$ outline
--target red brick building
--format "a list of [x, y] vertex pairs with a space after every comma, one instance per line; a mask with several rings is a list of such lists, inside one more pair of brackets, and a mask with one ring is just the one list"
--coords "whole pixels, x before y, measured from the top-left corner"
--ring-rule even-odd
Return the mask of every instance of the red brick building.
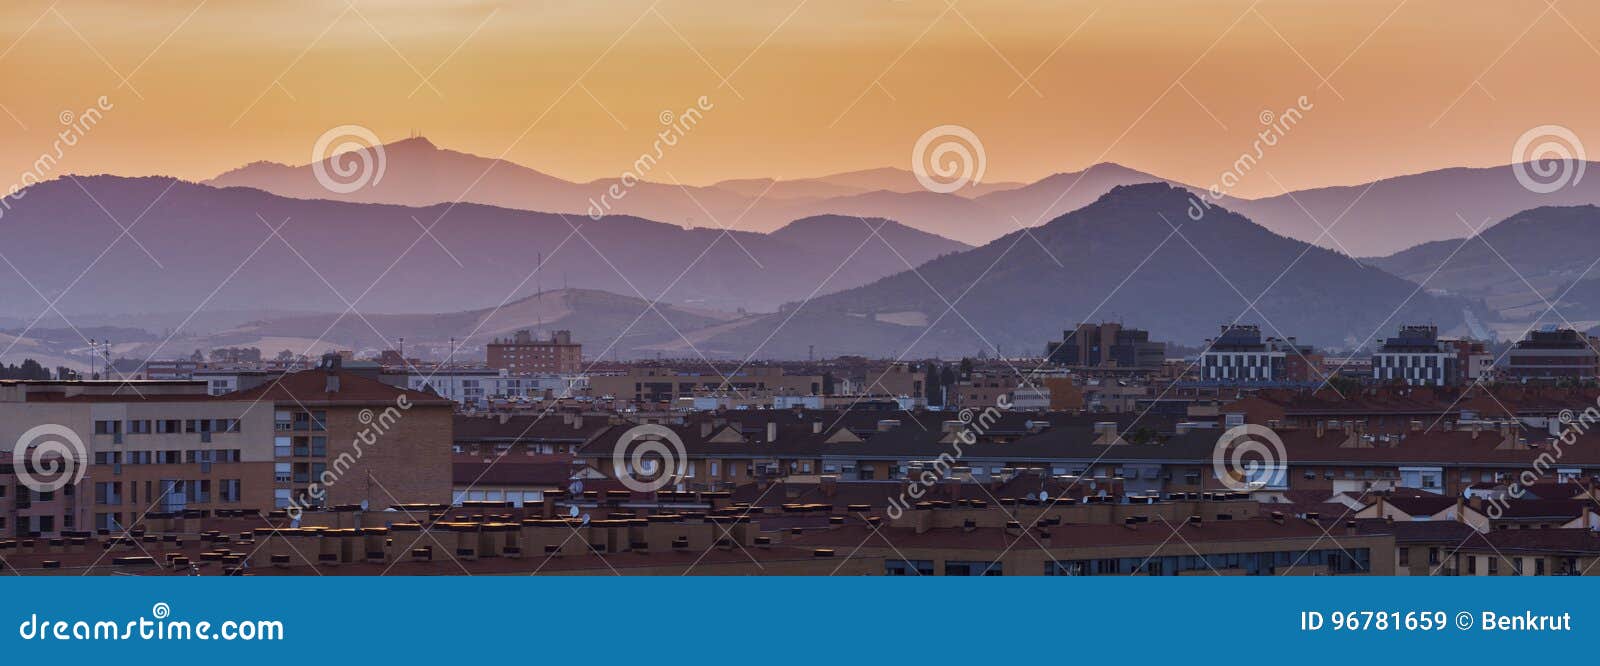
[[548, 339], [534, 338], [528, 330], [519, 330], [511, 338], [497, 338], [487, 346], [487, 364], [492, 369], [508, 371], [511, 375], [544, 374], [574, 374], [582, 371], [582, 344], [572, 342], [571, 332], [566, 330], [554, 331]]

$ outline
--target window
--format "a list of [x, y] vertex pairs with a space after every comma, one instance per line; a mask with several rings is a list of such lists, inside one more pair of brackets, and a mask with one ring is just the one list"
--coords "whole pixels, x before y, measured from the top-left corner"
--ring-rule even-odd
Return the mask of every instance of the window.
[[1440, 558], [1441, 555], [1439, 547], [1430, 547], [1428, 555], [1428, 563], [1431, 565], [1436, 565], [1440, 563], [1441, 559]]
[[1409, 566], [1409, 548], [1400, 548], [1398, 551], [1398, 566]]
[[1498, 558], [1488, 558], [1488, 571], [1489, 575], [1497, 575], [1498, 571]]
[[121, 433], [121, 422], [114, 420], [97, 420], [95, 423], [95, 435], [112, 435]]
[[275, 457], [283, 458], [290, 457], [292, 448], [292, 438], [287, 436], [275, 436], [274, 451]]
[[947, 561], [945, 565], [945, 576], [1002, 576], [1002, 564], [998, 562], [958, 561]]
[[241, 484], [239, 479], [224, 479], [220, 481], [219, 501], [223, 503], [236, 503], [241, 501]]
[[150, 434], [152, 431], [152, 421], [148, 420], [130, 420], [126, 423], [128, 427], [127, 432], [130, 434]]
[[122, 484], [119, 482], [99, 482], [95, 484], [95, 501], [98, 504], [109, 505], [118, 505], [122, 504]]
[[275, 482], [282, 483], [287, 483], [291, 481], [291, 463], [275, 463]]
[[935, 571], [933, 560], [905, 560], [885, 559], [884, 574], [890, 576], [934, 575]]

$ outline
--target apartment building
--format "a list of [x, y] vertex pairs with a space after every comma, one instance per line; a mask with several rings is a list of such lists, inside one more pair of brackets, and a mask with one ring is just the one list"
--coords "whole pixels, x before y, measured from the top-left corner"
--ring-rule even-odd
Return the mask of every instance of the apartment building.
[[584, 393], [588, 387], [588, 378], [581, 375], [517, 375], [506, 369], [468, 368], [438, 368], [429, 370], [418, 370], [406, 374], [404, 386], [413, 391], [436, 393], [439, 397], [451, 400], [462, 408], [478, 410], [486, 409], [498, 401], [534, 401], [575, 396]]
[[1386, 339], [1372, 357], [1372, 379], [1378, 383], [1400, 382], [1410, 385], [1448, 386], [1460, 383], [1465, 374], [1455, 351], [1438, 338], [1437, 327], [1430, 325], [1402, 326], [1397, 336]]
[[1482, 343], [1466, 340], [1442, 339], [1438, 337], [1437, 327], [1430, 325], [1409, 325], [1400, 327], [1398, 335], [1387, 339], [1371, 358], [1371, 379], [1378, 383], [1402, 383], [1415, 386], [1454, 386], [1469, 382], [1488, 379], [1494, 359]]
[[576, 374], [583, 371], [581, 344], [573, 342], [571, 332], [566, 330], [553, 331], [549, 338], [536, 338], [527, 330], [518, 330], [510, 338], [497, 338], [486, 346], [488, 367], [495, 370], [504, 370], [513, 375], [544, 374]]
[[667, 367], [633, 366], [624, 373], [593, 375], [589, 377], [590, 393], [595, 396], [608, 396], [621, 400], [654, 403], [674, 403], [680, 399], [707, 394], [737, 394], [743, 397], [767, 400], [780, 395], [823, 395], [823, 377], [819, 375], [787, 375], [783, 368], [775, 366], [750, 366], [729, 370], [732, 374], [725, 376], [711, 369], [689, 371]]
[[1161, 367], [1165, 360], [1165, 343], [1151, 341], [1147, 330], [1126, 328], [1121, 324], [1108, 322], [1097, 324], [1081, 323], [1073, 330], [1063, 331], [1062, 340], [1047, 342], [1045, 354], [1051, 363], [1076, 367], [1095, 368], [1136, 368], [1153, 369]]
[[270, 406], [273, 422], [273, 504], [278, 508], [352, 505], [387, 506], [411, 503], [446, 503], [450, 500], [452, 427], [455, 402], [432, 394], [392, 386], [371, 377], [344, 370], [341, 357], [328, 354], [317, 369], [287, 374], [275, 382], [223, 397], [234, 400], [257, 401]]
[[1235, 324], [1222, 327], [1218, 338], [1207, 340], [1206, 351], [1202, 353], [1199, 364], [1202, 381], [1233, 384], [1306, 382], [1320, 380], [1321, 357], [1309, 346], [1298, 345], [1293, 337], [1281, 340], [1273, 337], [1264, 338], [1258, 325]]
[[1539, 331], [1531, 331], [1508, 352], [1503, 371], [1508, 378], [1519, 381], [1547, 381], [1560, 380], [1585, 381], [1600, 378], [1600, 354], [1596, 350], [1600, 345], [1600, 341], [1580, 331], [1550, 327]]
[[0, 383], [0, 441], [17, 442], [41, 425], [57, 428], [55, 437], [40, 437], [35, 444], [51, 439], [81, 450], [81, 481], [46, 493], [27, 487], [16, 468], [28, 462], [12, 459], [0, 471], [7, 489], [0, 498], [0, 533], [49, 535], [71, 530], [119, 530], [149, 513], [209, 514], [223, 510], [266, 511], [272, 507], [272, 407], [245, 399], [224, 399], [209, 395], [205, 381], [65, 381]]

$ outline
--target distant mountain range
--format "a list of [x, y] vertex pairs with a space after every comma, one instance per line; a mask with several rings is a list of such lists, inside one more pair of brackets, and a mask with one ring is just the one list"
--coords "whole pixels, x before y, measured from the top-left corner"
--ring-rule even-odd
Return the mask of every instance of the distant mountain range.
[[[1016, 226], [990, 206], [974, 200], [1021, 186], [1013, 183], [979, 184], [948, 195], [926, 191], [909, 170], [881, 168], [799, 180], [752, 179], [723, 181], [709, 186], [686, 186], [673, 183], [639, 182], [601, 212], [696, 226], [761, 231], [773, 231], [795, 220], [824, 214], [893, 219], [926, 232], [968, 243], [986, 242]], [[517, 209], [585, 215], [594, 210], [616, 179], [579, 183], [564, 180], [515, 163], [441, 148], [424, 138], [412, 138], [383, 145], [383, 178], [347, 194], [334, 193], [320, 183], [312, 166], [255, 162], [205, 182], [218, 187], [248, 187], [296, 198], [423, 206], [460, 200]], [[1067, 211], [1087, 203], [1114, 184], [1157, 180], [1153, 177], [1109, 164], [1095, 170], [1073, 197], [1065, 198], [1057, 207]], [[368, 148], [364, 156], [348, 153], [325, 158], [323, 166], [331, 170], [338, 161], [377, 160], [376, 149]], [[1045, 201], [1026, 218], [1029, 225], [1037, 222]], [[1003, 209], [1010, 210], [1010, 200], [1002, 196]], [[995, 221], [1005, 221], [1006, 227], [995, 228]], [[1037, 194], [1022, 200], [1043, 198]]]
[[343, 311], [347, 299], [364, 312], [425, 313], [473, 310], [568, 285], [696, 307], [771, 311], [781, 303], [863, 284], [967, 246], [884, 220], [827, 217], [796, 220], [772, 234], [681, 227], [622, 215], [599, 220], [470, 204], [411, 207], [287, 198], [243, 187], [223, 189], [168, 179], [101, 177], [61, 178], [29, 188], [0, 223], [0, 251], [28, 280], [0, 280], [0, 315], [29, 319], [45, 307], [44, 294], [61, 312], [109, 315], [155, 312], [189, 313], [203, 304], [218, 310]]
[[[1593, 281], [1600, 278], [1600, 233], [1600, 207], [1587, 206], [1541, 207], [1517, 213], [1483, 230], [1475, 236], [1425, 243], [1389, 256], [1364, 260], [1378, 267], [1439, 292], [1483, 300], [1503, 320], [1520, 323], [1537, 319], [1547, 308], [1546, 300], [1556, 304], [1559, 315], [1548, 316], [1543, 323], [1563, 324], [1562, 317], [1576, 324], [1600, 321], [1600, 291]], [[1515, 338], [1518, 331], [1508, 333]]]
[[1041, 353], [1044, 343], [1075, 322], [1117, 318], [1150, 331], [1156, 339], [1190, 343], [1215, 335], [1219, 325], [1235, 321], [1262, 324], [1264, 333], [1319, 345], [1351, 347], [1385, 335], [1403, 323], [1434, 322], [1445, 332], [1464, 333], [1467, 313], [1481, 314], [1470, 300], [1414, 292], [1413, 284], [1342, 255], [1273, 233], [1241, 216], [1218, 208], [1197, 223], [1185, 216], [1190, 197], [1186, 190], [1161, 184], [1116, 187], [1093, 204], [1056, 219], [1026, 235], [1019, 231], [978, 248], [942, 257], [919, 267], [869, 284], [787, 307], [782, 313], [750, 318], [695, 342], [699, 349], [794, 358], [815, 345], [817, 355], [906, 353], [907, 357]]
[[[590, 354], [624, 357], [794, 358], [851, 354], [914, 358], [984, 354], [1035, 355], [1065, 327], [1082, 320], [1122, 319], [1150, 331], [1156, 339], [1192, 344], [1215, 334], [1219, 325], [1235, 321], [1261, 324], [1266, 335], [1293, 336], [1310, 345], [1350, 347], [1385, 335], [1403, 323], [1433, 322], [1449, 333], [1465, 333], [1466, 313], [1484, 314], [1468, 299], [1417, 293], [1409, 282], [1331, 251], [1280, 236], [1220, 208], [1197, 223], [1188, 219], [1189, 192], [1160, 183], [1117, 187], [1092, 204], [1026, 233], [1019, 231], [984, 246], [944, 256], [865, 285], [788, 304], [778, 313], [744, 315], [664, 305], [655, 313], [640, 299], [591, 290], [568, 289], [516, 300], [498, 309], [485, 308], [434, 315], [369, 314], [363, 319], [328, 314], [272, 318], [209, 336], [205, 344], [302, 348], [327, 330], [325, 341], [356, 348], [379, 343], [374, 327], [391, 340], [404, 336], [409, 344], [436, 345], [451, 336], [473, 348], [518, 328], [571, 328]], [[841, 236], [860, 222], [843, 218], [818, 218], [814, 232], [827, 236], [836, 225]], [[772, 234], [779, 239], [796, 232], [787, 228]]]
[[[1087, 205], [1115, 186], [1155, 182], [1196, 188], [1117, 164], [1103, 163], [1078, 171], [1055, 174], [1031, 183], [983, 183], [945, 194], [926, 191], [907, 169], [883, 168], [795, 180], [751, 179], [721, 181], [705, 187], [641, 181], [607, 212], [679, 224], [769, 232], [797, 219], [825, 214], [891, 219], [920, 230], [973, 245], [986, 243], [1022, 227], [1035, 226]], [[1537, 206], [1600, 203], [1600, 181], [1579, 182], [1550, 194], [1537, 194], [1521, 186], [1510, 166], [1487, 168], [1451, 168], [1354, 185], [1308, 189], [1252, 200], [1223, 196], [1219, 203], [1278, 233], [1357, 256], [1386, 255], [1420, 243], [1457, 237], [1487, 219], [1499, 219]], [[290, 197], [423, 206], [459, 200], [525, 210], [586, 214], [615, 180], [574, 183], [515, 163], [441, 148], [421, 137], [383, 145], [385, 171], [381, 181], [347, 194], [336, 194], [319, 185], [312, 166], [257, 162], [217, 176], [208, 185], [250, 187]], [[324, 159], [324, 166], [360, 156], [347, 154]]]

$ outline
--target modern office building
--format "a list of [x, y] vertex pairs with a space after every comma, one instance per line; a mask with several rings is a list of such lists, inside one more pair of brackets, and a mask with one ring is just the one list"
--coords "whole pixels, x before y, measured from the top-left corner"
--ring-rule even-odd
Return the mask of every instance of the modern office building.
[[1580, 331], [1550, 327], [1539, 331], [1531, 331], [1509, 351], [1504, 371], [1509, 378], [1520, 381], [1541, 380], [1590, 380], [1600, 377], [1600, 354], [1596, 350], [1598, 340]]
[[1047, 342], [1046, 354], [1050, 362], [1066, 366], [1101, 368], [1159, 368], [1165, 360], [1165, 343], [1151, 341], [1148, 331], [1124, 327], [1121, 323], [1109, 323], [1097, 324], [1082, 323], [1072, 330], [1063, 332], [1063, 340]]

